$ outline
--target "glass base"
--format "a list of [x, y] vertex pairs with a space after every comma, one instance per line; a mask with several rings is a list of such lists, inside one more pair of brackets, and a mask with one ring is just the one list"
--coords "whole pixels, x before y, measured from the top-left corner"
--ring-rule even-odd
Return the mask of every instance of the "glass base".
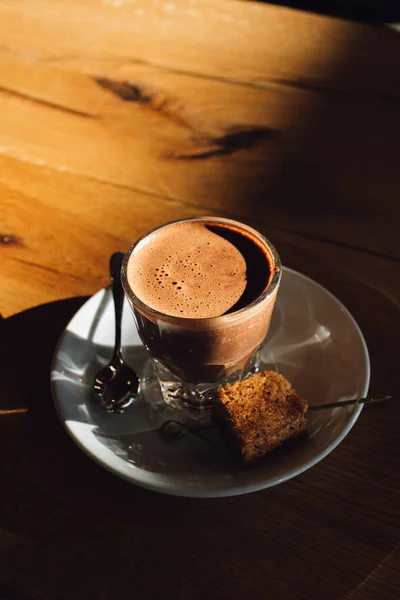
[[237, 372], [226, 378], [213, 383], [193, 384], [180, 380], [167, 369], [159, 363], [150, 358], [147, 363], [141, 381], [141, 388], [150, 403], [155, 407], [162, 402], [174, 409], [181, 409], [197, 411], [210, 411], [213, 407], [216, 390], [220, 387], [229, 383], [233, 383], [244, 379], [260, 370], [260, 354], [258, 350], [253, 356], [243, 371]]

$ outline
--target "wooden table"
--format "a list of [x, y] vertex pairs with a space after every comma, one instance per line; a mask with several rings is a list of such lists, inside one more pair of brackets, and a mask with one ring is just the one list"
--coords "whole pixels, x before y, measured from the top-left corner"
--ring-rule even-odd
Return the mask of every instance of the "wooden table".
[[[231, 599], [393, 600], [400, 597], [399, 502], [399, 359], [400, 37], [395, 32], [251, 2], [213, 0], [0, 0], [0, 310], [2, 314], [0, 424], [0, 600]], [[308, 472], [281, 486], [246, 496], [205, 501], [152, 494], [118, 479], [91, 462], [69, 439], [54, 414], [49, 389], [49, 368], [55, 344], [64, 326], [85, 299], [107, 283], [107, 261], [111, 252], [127, 248], [141, 233], [165, 221], [202, 214], [233, 216], [256, 226], [275, 243], [285, 264], [306, 274], [330, 289], [352, 312], [365, 334], [372, 361], [371, 393], [392, 393], [393, 400], [366, 408], [351, 433], [332, 454]]]

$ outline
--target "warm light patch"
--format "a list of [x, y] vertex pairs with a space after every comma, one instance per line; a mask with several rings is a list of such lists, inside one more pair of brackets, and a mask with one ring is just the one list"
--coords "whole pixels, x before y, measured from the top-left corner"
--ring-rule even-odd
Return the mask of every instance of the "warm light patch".
[[0, 416], [4, 416], [14, 414], [21, 414], [29, 412], [27, 408], [18, 408], [16, 409], [0, 409]]

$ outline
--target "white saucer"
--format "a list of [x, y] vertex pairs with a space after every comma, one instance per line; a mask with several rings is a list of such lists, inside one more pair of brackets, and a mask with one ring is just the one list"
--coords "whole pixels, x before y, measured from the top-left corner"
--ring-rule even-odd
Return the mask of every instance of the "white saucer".
[[[309, 414], [309, 435], [275, 451], [261, 464], [250, 469], [244, 469], [231, 463], [219, 432], [206, 432], [203, 439], [190, 434], [173, 441], [165, 441], [158, 433], [159, 422], [142, 396], [124, 415], [110, 415], [94, 403], [91, 392], [94, 375], [110, 359], [114, 341], [114, 314], [111, 294], [108, 289], [100, 291], [86, 302], [75, 315], [62, 335], [54, 356], [51, 377], [54, 402], [62, 423], [75, 442], [91, 457], [107, 469], [133, 483], [158, 492], [191, 497], [212, 497], [244, 494], [279, 484], [309, 469], [333, 450], [349, 432], [360, 414], [361, 406], [331, 409]], [[351, 315], [335, 297], [317, 283], [293, 270], [285, 268], [271, 327], [262, 356], [265, 365], [276, 369], [289, 379], [296, 390], [312, 404], [365, 396], [368, 390], [370, 373], [368, 351], [360, 330]], [[147, 360], [147, 353], [139, 339], [129, 307], [125, 303], [122, 338], [125, 358], [141, 375]]]

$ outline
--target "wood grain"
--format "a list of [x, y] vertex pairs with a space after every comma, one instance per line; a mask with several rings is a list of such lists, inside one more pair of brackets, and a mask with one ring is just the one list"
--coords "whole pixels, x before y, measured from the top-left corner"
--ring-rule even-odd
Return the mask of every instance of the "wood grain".
[[[128, 62], [151, 63], [157, 66], [261, 86], [276, 82], [296, 85], [370, 92], [375, 95], [389, 92], [398, 96], [400, 83], [392, 76], [398, 67], [398, 39], [394, 32], [343, 21], [250, 2], [245, 6], [239, 1], [209, 0], [202, 1], [176, 0], [172, 2], [157, 0], [73, 0], [67, 4], [59, 0], [40, 0], [25, 3], [22, 11], [20, 2], [2, 0], [0, 7], [3, 25], [2, 46], [16, 53], [58, 61], [84, 57], [122, 59]], [[365, 52], [365, 43], [374, 45], [374, 58]], [[339, 68], [345, 61], [349, 75], [344, 79]], [[385, 63], [380, 62], [380, 51], [388, 57]]]
[[157, 199], [134, 191], [9, 159], [0, 159], [0, 172], [13, 173], [13, 183], [0, 183], [2, 206], [4, 212], [3, 225], [5, 232], [15, 232], [15, 239], [1, 245], [3, 269], [0, 278], [2, 286], [1, 311], [3, 316], [42, 302], [76, 295], [91, 294], [108, 283], [107, 267], [110, 254], [118, 250], [126, 250], [138, 236], [159, 223], [196, 214], [206, 214], [207, 209], [195, 211], [175, 201]]
[[[390, 31], [256, 3], [231, 0], [0, 0], [0, 359], [0, 598], [15, 600], [111, 600], [169, 598], [181, 600], [231, 600], [277, 598], [284, 600], [393, 600], [400, 597], [399, 458], [398, 448], [400, 375], [398, 365], [400, 297], [399, 228], [400, 37]], [[65, 325], [88, 296], [107, 284], [107, 261], [112, 251], [126, 249], [140, 234], [168, 220], [207, 214], [234, 216], [258, 228], [277, 246], [284, 264], [311, 276], [337, 296], [351, 311], [365, 335], [372, 361], [371, 394], [391, 393], [393, 400], [365, 408], [352, 432], [326, 459], [299, 477], [275, 488], [241, 497], [205, 501], [156, 495], [119, 480], [92, 463], [66, 436], [53, 410], [49, 387], [49, 372], [54, 348]]]
[[[3, 51], [0, 69], [0, 145], [2, 153], [39, 166], [43, 165], [200, 207], [205, 206], [244, 218], [255, 218], [266, 223], [362, 248], [399, 259], [399, 243], [387, 214], [399, 219], [397, 197], [399, 192], [397, 139], [400, 128], [400, 110], [395, 91], [389, 89], [395, 78], [382, 81], [382, 69], [370, 69], [368, 81], [375, 86], [375, 93], [355, 93], [350, 84], [342, 94], [317, 91], [314, 84], [288, 86], [278, 80], [266, 89], [250, 87], [252, 72], [249, 68], [247, 85], [239, 85], [216, 78], [214, 62], [203, 47], [204, 56], [208, 56], [207, 71], [202, 77], [185, 71], [176, 73], [167, 63], [160, 66], [137, 61], [119, 53], [118, 48], [100, 43], [96, 52], [88, 51], [87, 43], [80, 54], [54, 55], [58, 43], [72, 39], [77, 48], [88, 32], [70, 10], [66, 15], [60, 40], [47, 40], [55, 10], [62, 9], [57, 3], [43, 3], [45, 31], [39, 37], [41, 49], [32, 54], [27, 47], [32, 41], [26, 22], [18, 24], [19, 36], [27, 29], [27, 40], [22, 39], [24, 51], [9, 47]], [[386, 36], [369, 27], [351, 28], [348, 24], [312, 17], [310, 23], [319, 25], [323, 31], [330, 26], [335, 41], [351, 34], [355, 45], [360, 34], [365, 50], [373, 43], [381, 65], [389, 65], [395, 73], [399, 65], [393, 63], [399, 55], [400, 39], [388, 32]], [[112, 11], [112, 23], [123, 29], [131, 10], [134, 23], [139, 8], [125, 2], [123, 8], [128, 12], [122, 20], [119, 7], [111, 5], [96, 7], [86, 2], [80, 8], [88, 17]], [[280, 30], [302, 49], [302, 14], [277, 11], [282, 18]], [[352, 53], [347, 54], [345, 63], [332, 48], [331, 53], [342, 82], [353, 82], [358, 79], [351, 69]], [[263, 43], [269, 65], [273, 65], [276, 46]], [[26, 19], [33, 7], [30, 3], [27, 13], [12, 10], [7, 19]], [[255, 26], [260, 7], [248, 4]], [[131, 43], [132, 52], [137, 50], [140, 37]], [[39, 1], [29, 23], [34, 26]], [[231, 43], [222, 36], [218, 39], [221, 45]], [[312, 59], [303, 63], [312, 71]], [[242, 55], [252, 54], [248, 44]], [[177, 24], [176, 39], [182, 44]], [[315, 46], [306, 48], [314, 56]], [[271, 29], [266, 10], [265, 23]], [[333, 71], [327, 63], [325, 74]], [[226, 66], [233, 60], [230, 53]]]
[[[3, 156], [0, 160], [0, 193], [5, 214], [2, 220], [5, 231], [15, 236], [1, 246], [3, 268], [0, 278], [3, 290], [1, 312], [5, 316], [43, 302], [81, 294], [92, 294], [107, 283], [107, 270], [108, 258], [113, 251], [127, 249], [136, 238], [162, 222], [192, 216], [222, 213], [218, 208], [188, 206], [184, 203], [141, 193], [130, 189], [93, 180], [8, 158]], [[246, 222], [259, 228], [278, 247], [284, 263], [316, 278], [328, 287], [332, 287], [332, 272], [339, 263], [341, 273], [384, 295], [396, 308], [400, 306], [399, 268], [396, 262], [362, 251], [346, 252], [344, 248], [328, 241], [320, 242], [305, 237], [301, 234], [261, 223], [252, 215]], [[298, 261], [296, 252], [285, 255], [281, 245], [287, 241], [300, 248], [314, 248], [315, 252]], [[319, 244], [323, 248], [326, 258], [320, 259]]]

